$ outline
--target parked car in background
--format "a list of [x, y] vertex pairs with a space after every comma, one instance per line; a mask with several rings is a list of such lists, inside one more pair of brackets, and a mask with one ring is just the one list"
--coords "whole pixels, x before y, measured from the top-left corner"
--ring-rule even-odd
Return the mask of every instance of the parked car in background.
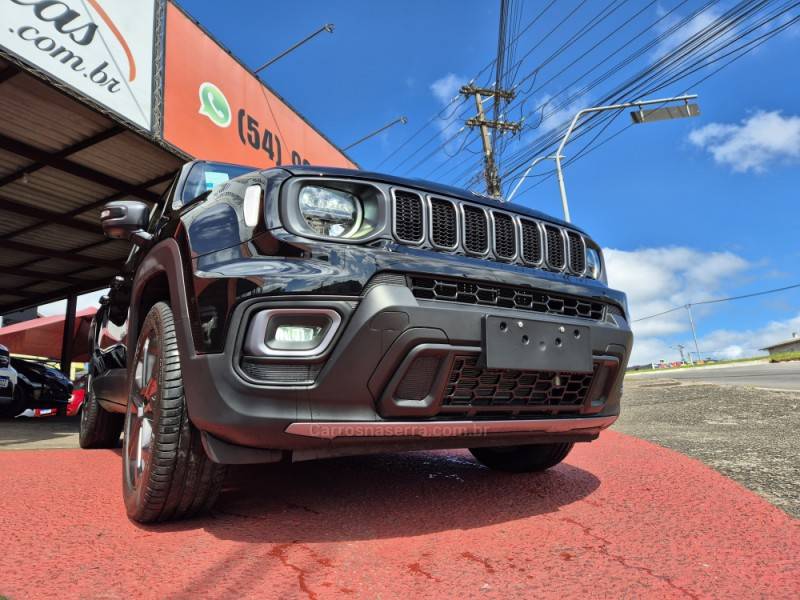
[[19, 407], [19, 396], [17, 390], [17, 382], [18, 376], [16, 370], [10, 365], [10, 355], [8, 349], [4, 346], [0, 344], [0, 417], [12, 417], [22, 411]]
[[11, 356], [10, 365], [17, 373], [17, 383], [15, 387], [16, 398], [15, 409], [18, 413], [27, 408], [52, 408], [57, 409], [59, 415], [66, 415], [68, 406], [73, 390], [72, 381], [58, 370], [43, 363]]
[[73, 383], [73, 391], [67, 406], [67, 416], [73, 416], [78, 415], [83, 405], [85, 398], [86, 388], [88, 380], [88, 373], [83, 373], [78, 375]]

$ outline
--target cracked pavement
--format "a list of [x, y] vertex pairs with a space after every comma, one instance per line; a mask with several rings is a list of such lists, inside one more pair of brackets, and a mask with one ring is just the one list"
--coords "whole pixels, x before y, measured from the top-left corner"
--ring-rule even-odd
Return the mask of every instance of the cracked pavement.
[[668, 378], [628, 377], [625, 382], [622, 414], [613, 429], [651, 441], [694, 457], [741, 483], [791, 515], [800, 519], [800, 392], [766, 390], [742, 386], [724, 386], [680, 381]]
[[[475, 463], [465, 451], [424, 452], [343, 458], [290, 465], [247, 466], [232, 469], [216, 509], [208, 516], [184, 522], [142, 527], [127, 520], [120, 494], [119, 451], [44, 450], [0, 452], [0, 485], [5, 503], [0, 515], [0, 595], [15, 600], [30, 598], [296, 598], [316, 600], [331, 598], [457, 598], [562, 597], [757, 598], [800, 596], [800, 529], [797, 521], [732, 480], [686, 455], [610, 430], [595, 443], [578, 445], [562, 465], [544, 473], [515, 475], [493, 472]], [[24, 568], [20, 566], [57, 564], [63, 568]]]

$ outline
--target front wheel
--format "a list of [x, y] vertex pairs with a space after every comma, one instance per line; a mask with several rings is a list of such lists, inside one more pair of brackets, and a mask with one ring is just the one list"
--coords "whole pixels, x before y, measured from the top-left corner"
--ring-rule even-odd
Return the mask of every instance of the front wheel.
[[574, 443], [552, 443], [548, 444], [522, 445], [517, 446], [472, 448], [468, 449], [479, 462], [488, 467], [495, 470], [511, 472], [536, 472], [545, 470], [554, 466], [564, 460], [573, 447]]
[[12, 394], [12, 398], [10, 403], [1, 407], [0, 408], [0, 418], [13, 418], [20, 414], [25, 408], [25, 397], [23, 392], [19, 385], [14, 387]]
[[202, 446], [200, 433], [189, 420], [184, 393], [178, 348], [172, 311], [168, 305], [160, 302], [153, 306], [143, 323], [128, 379], [129, 397], [125, 419], [123, 453], [123, 491], [127, 512], [131, 519], [144, 523], [186, 518], [207, 510], [215, 503], [224, 478], [224, 467], [209, 460]]

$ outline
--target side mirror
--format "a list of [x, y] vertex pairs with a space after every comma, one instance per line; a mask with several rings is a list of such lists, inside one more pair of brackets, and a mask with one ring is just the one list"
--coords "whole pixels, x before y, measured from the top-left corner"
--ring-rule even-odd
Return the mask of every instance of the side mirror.
[[146, 230], [149, 218], [150, 209], [147, 204], [139, 201], [121, 200], [107, 203], [101, 211], [100, 218], [104, 234], [111, 239], [122, 239], [130, 241], [137, 245], [143, 245], [153, 237]]

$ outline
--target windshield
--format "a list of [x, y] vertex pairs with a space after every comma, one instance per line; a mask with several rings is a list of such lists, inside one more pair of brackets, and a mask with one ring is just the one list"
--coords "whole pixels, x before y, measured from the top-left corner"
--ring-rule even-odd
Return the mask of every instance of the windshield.
[[188, 175], [181, 194], [181, 205], [186, 205], [199, 196], [230, 179], [258, 170], [252, 167], [209, 162], [199, 162], [193, 166]]

